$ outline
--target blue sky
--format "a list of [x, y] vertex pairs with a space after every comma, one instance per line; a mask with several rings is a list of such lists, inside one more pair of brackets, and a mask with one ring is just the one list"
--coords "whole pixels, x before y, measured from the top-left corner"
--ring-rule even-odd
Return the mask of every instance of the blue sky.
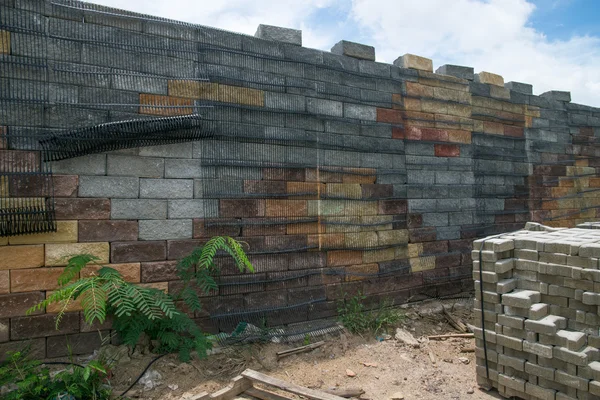
[[476, 72], [487, 71], [503, 75], [506, 81], [517, 81], [533, 84], [535, 95], [550, 90], [570, 90], [574, 102], [592, 105], [600, 107], [600, 0], [221, 0], [210, 2], [190, 0], [95, 0], [93, 2], [140, 12], [249, 34], [253, 34], [260, 23], [303, 29], [303, 46], [328, 50], [338, 41], [344, 39], [374, 45], [378, 61], [391, 62], [406, 52], [432, 58], [435, 68], [446, 63], [473, 66]]

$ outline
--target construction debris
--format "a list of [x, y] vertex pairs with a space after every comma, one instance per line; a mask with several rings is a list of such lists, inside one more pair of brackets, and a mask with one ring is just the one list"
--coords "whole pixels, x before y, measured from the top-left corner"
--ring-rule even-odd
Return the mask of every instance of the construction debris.
[[320, 341], [315, 343], [303, 346], [302, 346], [287, 350], [278, 352], [276, 353], [278, 359], [295, 354], [297, 354], [310, 351], [315, 349], [325, 344], [325, 341]]

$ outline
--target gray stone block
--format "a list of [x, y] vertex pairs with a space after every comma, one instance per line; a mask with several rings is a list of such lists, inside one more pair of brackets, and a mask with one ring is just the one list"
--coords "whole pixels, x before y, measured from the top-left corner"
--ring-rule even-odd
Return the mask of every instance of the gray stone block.
[[285, 111], [306, 112], [306, 101], [304, 96], [283, 93], [265, 92], [265, 107], [274, 109], [287, 110]]
[[435, 72], [438, 74], [448, 75], [471, 81], [475, 80], [474, 79], [474, 68], [472, 67], [461, 66], [455, 65], [446, 64], [439, 67]]
[[280, 27], [268, 25], [260, 24], [254, 36], [262, 39], [280, 42], [287, 43], [299, 46], [302, 46], [302, 31], [294, 29]]
[[408, 199], [408, 208], [409, 212], [435, 211], [436, 207], [436, 199]]
[[155, 146], [141, 147], [139, 154], [141, 156], [157, 157], [172, 158], [192, 158], [192, 145], [189, 143], [176, 143], [174, 144], [161, 145]]
[[164, 176], [165, 162], [163, 158], [141, 157], [134, 156], [108, 155], [107, 162], [107, 175], [160, 178]]
[[182, 239], [192, 238], [193, 228], [192, 219], [183, 219], [179, 220], [139, 220], [139, 240], [159, 240]]
[[151, 219], [167, 219], [167, 200], [133, 199], [111, 199], [111, 219], [126, 219], [130, 220]]
[[446, 185], [457, 184], [461, 183], [461, 175], [463, 174], [457, 174], [456, 172], [452, 171], [436, 171], [435, 174], [435, 183], [438, 184], [444, 184]]
[[454, 240], [459, 239], [461, 238], [460, 227], [461, 226], [449, 226], [445, 227], [437, 227], [436, 230], [436, 236], [437, 240]]
[[171, 219], [204, 218], [205, 214], [204, 209], [205, 205], [203, 200], [199, 199], [193, 200], [168, 200], [168, 218]]
[[343, 103], [336, 101], [322, 99], [312, 98], [307, 98], [306, 100], [307, 112], [314, 114], [325, 115], [339, 117], [343, 117]]
[[570, 102], [571, 100], [571, 93], [567, 91], [549, 91], [541, 94], [540, 97], [547, 99], [560, 101], [563, 102]]
[[385, 78], [390, 78], [390, 64], [381, 63], [369, 61], [359, 60], [359, 72], [366, 74], [373, 75]]
[[140, 181], [140, 198], [168, 199], [189, 198], [193, 198], [193, 180], [189, 179], [150, 179], [142, 178]]
[[335, 54], [348, 56], [359, 59], [366, 60], [375, 61], [375, 47], [358, 43], [342, 40], [337, 43], [331, 48], [331, 52]]
[[375, 107], [349, 103], [344, 103], [343, 108], [343, 117], [348, 118], [363, 120], [368, 121], [376, 121], [377, 115], [377, 110]]
[[133, 177], [92, 176], [87, 176], [83, 175], [79, 177], [79, 197], [117, 198], [137, 198], [139, 194], [139, 178]]
[[435, 171], [419, 170], [407, 170], [407, 182], [410, 184], [435, 184]]
[[216, 175], [214, 167], [207, 166], [203, 166], [201, 160], [197, 159], [165, 159], [165, 178], [214, 178]]
[[490, 97], [490, 86], [486, 84], [475, 82], [469, 82], [469, 88], [471, 95]]
[[104, 154], [93, 154], [54, 162], [51, 163], [51, 168], [54, 173], [65, 174], [100, 175], [106, 175], [106, 160], [107, 156]]
[[448, 213], [422, 213], [423, 222], [423, 226], [427, 227], [431, 227], [448, 226], [449, 224], [449, 217]]
[[532, 95], [533, 93], [533, 86], [530, 84], [523, 83], [519, 82], [511, 81], [506, 83], [505, 82], [504, 87], [511, 90], [512, 91], [524, 94]]

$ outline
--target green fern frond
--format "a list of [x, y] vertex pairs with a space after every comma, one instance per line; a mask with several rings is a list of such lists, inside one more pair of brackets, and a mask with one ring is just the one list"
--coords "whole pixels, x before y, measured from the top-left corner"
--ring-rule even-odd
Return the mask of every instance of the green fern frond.
[[196, 312], [201, 311], [201, 305], [200, 300], [197, 293], [192, 289], [187, 287], [181, 292], [181, 297], [185, 303], [190, 309], [192, 312]]
[[63, 272], [58, 278], [58, 282], [59, 286], [63, 286], [67, 284], [77, 277], [82, 269], [91, 262], [99, 261], [99, 258], [90, 254], [82, 254], [80, 255], [76, 255], [69, 258], [68, 263]]
[[241, 243], [230, 237], [227, 237], [227, 244], [232, 251], [234, 259], [238, 262], [238, 267], [242, 273], [246, 269], [251, 272], [254, 272], [254, 269], [243, 248]]
[[102, 287], [95, 279], [92, 279], [87, 290], [81, 295], [81, 303], [84, 310], [84, 318], [86, 322], [91, 325], [96, 320], [100, 323], [104, 322], [106, 318], [107, 294]]
[[197, 265], [197, 269], [211, 269], [213, 264], [214, 257], [216, 256], [218, 250], [222, 248], [225, 244], [225, 238], [218, 236], [212, 238], [203, 246]]

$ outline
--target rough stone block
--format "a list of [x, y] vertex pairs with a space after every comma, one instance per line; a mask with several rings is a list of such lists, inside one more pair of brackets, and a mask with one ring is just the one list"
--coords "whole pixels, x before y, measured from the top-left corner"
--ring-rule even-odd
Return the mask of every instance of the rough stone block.
[[[91, 354], [103, 344], [103, 336], [102, 332], [90, 332], [86, 333], [79, 333], [70, 335], [50, 337], [47, 340], [47, 357], [51, 358], [85, 354]], [[104, 332], [105, 336], [108, 332]]]
[[66, 266], [69, 258], [75, 255], [86, 254], [90, 254], [98, 258], [97, 262], [101, 264], [110, 262], [109, 251], [109, 244], [106, 242], [98, 242], [94, 243], [80, 243], [58, 244], [47, 244], [45, 247], [45, 266]]
[[111, 201], [110, 217], [113, 219], [129, 219], [133, 220], [152, 219], [167, 219], [167, 200], [132, 199], [115, 199]]
[[166, 199], [170, 199], [193, 198], [193, 180], [189, 179], [149, 179], [141, 178], [139, 185], [139, 198]]
[[533, 88], [531, 84], [522, 83], [518, 82], [511, 81], [504, 84], [504, 87], [510, 90], [521, 93], [531, 95], [533, 94]]
[[343, 55], [359, 59], [366, 60], [375, 61], [375, 47], [343, 40], [337, 43], [331, 48], [331, 52], [335, 54]]
[[181, 239], [192, 239], [193, 229], [192, 219], [164, 220], [139, 220], [139, 239], [149, 241], [158, 240]]
[[179, 278], [177, 274], [177, 261], [171, 261], [147, 262], [141, 263], [141, 282], [147, 283], [156, 282], [161, 282], [178, 280]]
[[10, 270], [39, 267], [44, 265], [44, 245], [24, 245], [20, 246], [0, 246], [0, 270]]
[[268, 25], [260, 24], [254, 36], [262, 39], [286, 43], [295, 45], [302, 46], [302, 31], [294, 29], [280, 27]]
[[68, 220], [91, 219], [106, 219], [110, 218], [111, 206], [110, 200], [106, 199], [90, 199], [68, 198], [57, 198], [55, 201], [55, 214], [57, 220]]
[[406, 54], [401, 56], [394, 61], [393, 64], [401, 68], [415, 69], [429, 72], [433, 72], [433, 67], [432, 60], [427, 58], [411, 54]]
[[114, 176], [149, 177], [147, 178], [160, 178], [164, 176], [165, 166], [164, 167], [165, 161], [163, 158], [157, 158], [147, 157], [112, 155], [109, 154], [107, 161], [107, 174]]
[[474, 79], [474, 70], [472, 67], [468, 67], [455, 65], [446, 64], [439, 67], [435, 72], [438, 74], [448, 75], [471, 81]]
[[166, 242], [164, 240], [160, 241], [118, 242], [111, 243], [111, 259], [113, 263], [125, 263], [149, 261], [161, 261], [166, 260], [167, 253], [166, 248]]
[[8, 243], [12, 245], [37, 244], [52, 243], [70, 243], [78, 241], [78, 228], [77, 221], [57, 221], [57, 231], [53, 232], [15, 236], [8, 237]]
[[138, 225], [136, 221], [124, 221], [102, 220], [83, 220], [79, 222], [79, 242], [104, 242], [137, 240], [138, 236]]
[[32, 338], [62, 335], [76, 333], [79, 331], [80, 324], [79, 313], [65, 313], [60, 324], [59, 329], [56, 329], [55, 322], [55, 315], [50, 314], [25, 317], [19, 317], [11, 319], [11, 340], [17, 340], [28, 339]]
[[[45, 295], [41, 292], [32, 292], [30, 293], [15, 293], [3, 295], [0, 295], [0, 318], [4, 318], [24, 316], [27, 310], [43, 300]], [[36, 312], [33, 315], [42, 313], [43, 309]]]
[[571, 93], [567, 91], [549, 91], [541, 94], [540, 97], [552, 100], [555, 100], [565, 102], [570, 102], [571, 100]]
[[140, 186], [139, 179], [134, 177], [122, 177], [100, 176], [79, 176], [79, 197], [90, 197], [129, 198], [137, 198], [140, 191]]
[[474, 82], [479, 83], [494, 85], [503, 87], [504, 85], [504, 80], [502, 76], [497, 74], [495, 74], [488, 72], [483, 71], [476, 74], [475, 73], [475, 77]]
[[92, 154], [84, 156], [54, 162], [51, 164], [53, 173], [65, 174], [90, 175], [106, 175], [106, 162], [107, 156], [104, 154]]

